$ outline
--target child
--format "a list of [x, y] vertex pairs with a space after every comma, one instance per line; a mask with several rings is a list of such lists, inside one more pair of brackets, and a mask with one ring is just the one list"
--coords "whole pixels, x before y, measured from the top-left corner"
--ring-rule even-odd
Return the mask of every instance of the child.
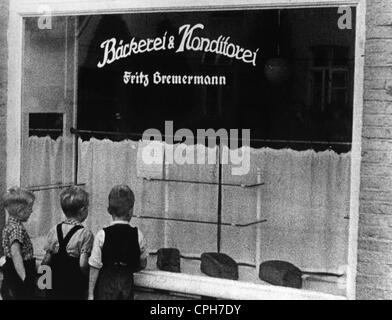
[[52, 289], [48, 289], [47, 296], [49, 299], [62, 300], [80, 300], [87, 299], [88, 289], [88, 271], [89, 273], [88, 258], [92, 250], [93, 238], [93, 233], [82, 225], [88, 215], [88, 203], [89, 205], [88, 193], [81, 188], [76, 186], [71, 186], [60, 193], [60, 204], [66, 218], [66, 220], [56, 226], [49, 232], [44, 250], [47, 252], [41, 264], [51, 266], [52, 274]]
[[35, 199], [34, 194], [27, 190], [19, 188], [10, 188], [3, 198], [4, 207], [8, 215], [8, 220], [6, 225], [3, 230], [2, 237], [2, 244], [6, 258], [6, 262], [3, 268], [3, 275], [4, 277], [1, 290], [1, 294], [4, 300], [26, 300], [34, 298], [36, 275], [36, 265], [34, 257], [33, 245], [27, 232], [23, 225], [30, 217]]
[[146, 246], [141, 232], [136, 227], [132, 227], [129, 223], [132, 217], [135, 198], [131, 189], [125, 185], [117, 185], [110, 190], [108, 212], [112, 217], [113, 221], [111, 225], [99, 231], [96, 235], [94, 242], [93, 250], [89, 260], [90, 270], [89, 299], [104, 300], [133, 300], [133, 273], [146, 267], [147, 261], [147, 255]]

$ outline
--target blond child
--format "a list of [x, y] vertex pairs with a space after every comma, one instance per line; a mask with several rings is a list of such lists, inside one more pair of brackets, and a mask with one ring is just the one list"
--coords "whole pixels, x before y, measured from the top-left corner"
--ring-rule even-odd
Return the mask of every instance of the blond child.
[[89, 198], [87, 192], [78, 186], [71, 186], [60, 193], [60, 204], [66, 219], [62, 222], [50, 230], [44, 249], [46, 253], [44, 258], [41, 264], [51, 266], [52, 274], [52, 289], [47, 290], [47, 298], [55, 300], [80, 300], [87, 299], [88, 289], [88, 271], [89, 273], [88, 259], [92, 249], [93, 241], [93, 235], [90, 230], [84, 227], [82, 223], [86, 220], [88, 213]]
[[3, 268], [3, 275], [4, 277], [1, 290], [1, 294], [4, 300], [28, 300], [34, 298], [36, 275], [36, 266], [33, 247], [31, 240], [23, 224], [27, 222], [33, 211], [33, 206], [35, 199], [34, 193], [24, 189], [15, 187], [10, 189], [3, 197], [3, 204], [5, 209], [8, 214], [8, 219], [2, 233], [2, 244], [6, 258], [6, 262]]

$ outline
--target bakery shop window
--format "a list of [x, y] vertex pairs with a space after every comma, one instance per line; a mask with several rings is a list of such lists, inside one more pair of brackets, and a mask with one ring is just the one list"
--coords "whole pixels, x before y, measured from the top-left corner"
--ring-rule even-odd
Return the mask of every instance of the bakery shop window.
[[[355, 46], [355, 29], [338, 29], [338, 8], [326, 8], [133, 13], [55, 17], [50, 31], [37, 28], [37, 18], [25, 18], [23, 69], [23, 122], [23, 135], [22, 179], [25, 186], [50, 185], [55, 187], [37, 189], [39, 213], [30, 227], [38, 244], [50, 226], [62, 219], [57, 197], [62, 187], [71, 183], [83, 184], [92, 198], [87, 225], [95, 232], [111, 221], [106, 211], [108, 193], [113, 184], [126, 183], [134, 190], [136, 197], [133, 222], [145, 232], [150, 252], [148, 269], [178, 272], [189, 275], [205, 275], [259, 284], [285, 286], [345, 296], [346, 287], [350, 190], [351, 146], [353, 115], [353, 90]], [[214, 146], [218, 161], [201, 165], [188, 162], [167, 164], [164, 160], [148, 170], [140, 167], [140, 153], [143, 148], [142, 133], [151, 128], [165, 137], [172, 136], [180, 129], [186, 129], [186, 135], [197, 135], [198, 130], [250, 129], [249, 146], [237, 136], [238, 146], [249, 150], [249, 168], [240, 175], [233, 175], [233, 165], [221, 162], [226, 146], [221, 143]], [[184, 152], [206, 147], [177, 140], [167, 143]], [[43, 155], [47, 164], [43, 171], [36, 159]], [[167, 123], [174, 124], [171, 132], [167, 133]], [[165, 148], [161, 159], [168, 159]]]

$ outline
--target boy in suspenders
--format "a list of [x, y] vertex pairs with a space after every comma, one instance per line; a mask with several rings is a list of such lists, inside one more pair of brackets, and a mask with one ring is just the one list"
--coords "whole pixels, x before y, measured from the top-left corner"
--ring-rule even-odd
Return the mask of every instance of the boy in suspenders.
[[57, 300], [82, 300], [87, 298], [88, 288], [88, 258], [91, 252], [93, 241], [93, 236], [90, 230], [89, 230], [82, 225], [88, 214], [88, 193], [79, 187], [73, 186], [61, 192], [60, 199], [60, 203], [63, 211], [67, 219], [59, 224], [50, 231], [47, 237], [47, 241], [45, 247], [46, 254], [43, 260], [42, 264], [51, 266], [52, 274], [52, 289], [47, 289], [47, 298]]

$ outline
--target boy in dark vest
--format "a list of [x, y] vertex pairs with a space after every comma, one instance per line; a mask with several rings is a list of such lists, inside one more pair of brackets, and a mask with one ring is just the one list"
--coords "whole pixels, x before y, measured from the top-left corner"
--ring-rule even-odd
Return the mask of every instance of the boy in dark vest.
[[60, 203], [63, 211], [67, 219], [51, 229], [48, 235], [45, 247], [46, 254], [41, 264], [51, 266], [52, 274], [52, 289], [47, 289], [46, 294], [48, 299], [59, 300], [85, 300], [88, 296], [88, 271], [89, 273], [88, 259], [92, 249], [93, 241], [93, 233], [82, 225], [87, 217], [89, 201], [87, 192], [81, 188], [76, 186], [72, 186], [64, 190], [60, 195]]
[[109, 202], [108, 211], [113, 220], [111, 225], [99, 231], [96, 235], [91, 256], [89, 260], [90, 270], [89, 299], [102, 300], [133, 300], [134, 295], [133, 288], [133, 273], [145, 268], [147, 261], [147, 254], [145, 242], [142, 234], [138, 228], [132, 227], [129, 223], [132, 217], [135, 198], [134, 194], [130, 188], [126, 185], [117, 185], [112, 188], [109, 195]]

